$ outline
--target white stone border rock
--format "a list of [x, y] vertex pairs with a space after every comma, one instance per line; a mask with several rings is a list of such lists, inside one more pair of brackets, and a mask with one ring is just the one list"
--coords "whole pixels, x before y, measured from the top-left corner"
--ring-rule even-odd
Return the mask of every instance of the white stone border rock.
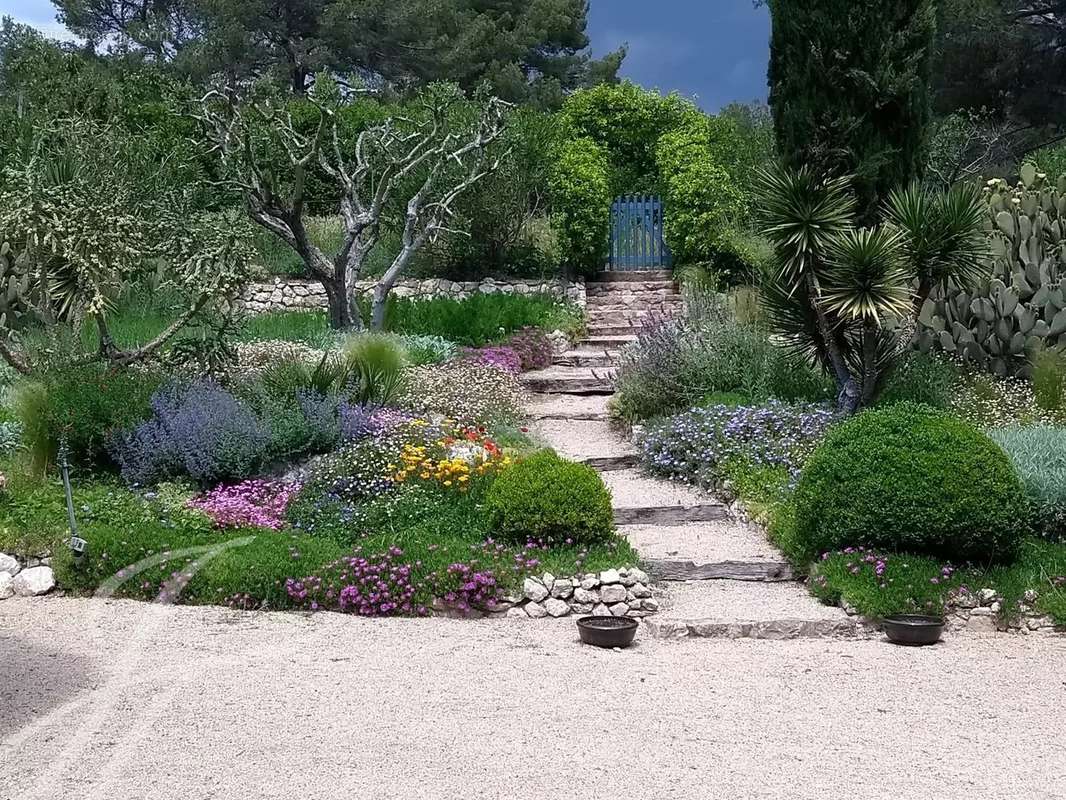
[[56, 584], [53, 570], [50, 565], [50, 559], [31, 558], [24, 564], [13, 556], [0, 552], [0, 601], [15, 596], [32, 597], [46, 594], [54, 588]]
[[649, 575], [637, 568], [607, 569], [599, 573], [587, 573], [581, 576], [557, 577], [549, 573], [536, 577], [527, 577], [523, 583], [522, 597], [514, 599], [506, 613], [507, 617], [523, 618], [566, 617], [570, 614], [643, 618], [659, 611], [659, 603], [652, 595]]

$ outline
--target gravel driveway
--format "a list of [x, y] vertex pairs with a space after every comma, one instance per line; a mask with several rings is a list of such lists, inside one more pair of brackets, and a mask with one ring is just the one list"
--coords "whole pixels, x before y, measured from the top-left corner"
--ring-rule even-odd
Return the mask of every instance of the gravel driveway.
[[365, 620], [332, 615], [270, 614], [51, 598], [0, 602], [0, 798], [345, 798], [810, 798], [1061, 798], [1066, 796], [1066, 640], [1049, 636], [968, 636], [931, 649], [909, 650], [874, 641], [655, 641], [645, 638], [630, 652], [599, 651], [577, 645], [572, 621]]

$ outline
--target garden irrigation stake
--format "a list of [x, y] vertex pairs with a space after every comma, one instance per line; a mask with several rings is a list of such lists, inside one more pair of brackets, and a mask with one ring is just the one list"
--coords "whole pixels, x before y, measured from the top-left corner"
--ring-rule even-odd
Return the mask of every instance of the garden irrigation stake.
[[69, 473], [69, 462], [68, 458], [69, 452], [66, 437], [62, 436], [60, 441], [58, 455], [64, 487], [69, 526], [71, 537], [69, 543], [75, 562], [80, 564], [84, 557], [87, 546], [87, 541], [78, 536]]

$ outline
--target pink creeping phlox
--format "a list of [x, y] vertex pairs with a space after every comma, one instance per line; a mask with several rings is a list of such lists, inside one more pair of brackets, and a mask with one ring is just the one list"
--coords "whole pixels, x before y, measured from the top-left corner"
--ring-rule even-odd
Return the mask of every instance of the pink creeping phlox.
[[300, 489], [300, 484], [277, 481], [251, 480], [234, 485], [220, 486], [188, 503], [192, 507], [202, 511], [212, 518], [219, 528], [257, 527], [278, 530], [286, 524], [284, 518], [288, 505]]

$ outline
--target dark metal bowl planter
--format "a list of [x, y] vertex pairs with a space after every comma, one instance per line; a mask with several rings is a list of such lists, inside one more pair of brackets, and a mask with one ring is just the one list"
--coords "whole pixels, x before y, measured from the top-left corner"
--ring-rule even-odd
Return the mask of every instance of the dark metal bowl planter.
[[606, 648], [624, 648], [633, 643], [638, 625], [637, 620], [626, 617], [602, 616], [587, 616], [578, 619], [577, 624], [581, 641], [586, 644]]
[[890, 641], [896, 644], [911, 646], [922, 646], [936, 644], [940, 639], [946, 622], [942, 617], [922, 615], [905, 614], [887, 617], [882, 620], [884, 630]]

